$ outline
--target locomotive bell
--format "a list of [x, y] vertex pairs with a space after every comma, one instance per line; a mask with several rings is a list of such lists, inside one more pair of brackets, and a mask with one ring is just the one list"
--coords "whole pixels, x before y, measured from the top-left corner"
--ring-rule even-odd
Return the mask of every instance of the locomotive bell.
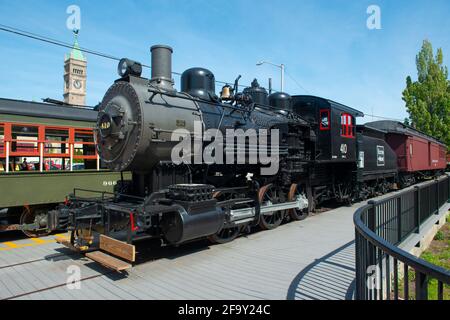
[[230, 100], [232, 97], [232, 87], [230, 85], [226, 84], [222, 89], [221, 94], [221, 99], [226, 100]]

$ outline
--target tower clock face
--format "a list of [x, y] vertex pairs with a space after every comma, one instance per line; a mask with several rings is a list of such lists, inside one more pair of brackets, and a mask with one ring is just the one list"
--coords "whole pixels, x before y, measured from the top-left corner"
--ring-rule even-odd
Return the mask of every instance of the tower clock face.
[[79, 80], [74, 80], [73, 83], [74, 88], [77, 89], [81, 89], [82, 87], [82, 82]]

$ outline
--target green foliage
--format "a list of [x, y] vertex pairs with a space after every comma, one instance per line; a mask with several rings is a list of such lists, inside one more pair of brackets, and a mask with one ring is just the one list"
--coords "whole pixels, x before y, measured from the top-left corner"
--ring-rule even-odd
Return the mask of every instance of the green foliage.
[[[75, 149], [74, 151], [74, 155], [78, 156], [82, 156], [83, 155], [83, 151], [79, 149]], [[73, 163], [76, 164], [80, 163], [84, 163], [84, 160], [82, 159], [73, 159]]]
[[407, 110], [409, 114], [409, 119], [404, 123], [409, 123], [425, 133], [433, 136], [447, 144], [450, 150], [450, 82], [448, 79], [448, 71], [447, 67], [443, 65], [443, 53], [442, 49], [438, 49], [436, 55], [434, 55], [432, 45], [428, 40], [425, 40], [419, 53], [416, 58], [416, 64], [418, 73], [418, 77], [417, 81], [413, 81], [409, 75], [406, 80], [406, 88], [403, 92], [403, 100], [405, 101]]
[[434, 239], [435, 240], [444, 240], [444, 235], [442, 231], [438, 231], [435, 236]]

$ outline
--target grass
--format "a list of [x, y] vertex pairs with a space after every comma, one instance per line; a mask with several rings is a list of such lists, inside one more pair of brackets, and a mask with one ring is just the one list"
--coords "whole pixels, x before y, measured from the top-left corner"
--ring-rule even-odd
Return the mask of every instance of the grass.
[[[420, 257], [421, 258], [433, 264], [444, 268], [450, 270], [450, 215], [448, 215], [446, 219], [446, 223], [436, 235], [429, 247], [424, 251]], [[438, 281], [430, 278], [428, 288], [428, 299], [433, 300], [437, 300]], [[408, 274], [410, 299], [415, 299], [415, 275], [414, 270], [410, 269]], [[444, 285], [444, 300], [450, 300], [450, 285]], [[399, 294], [402, 298], [404, 296], [403, 283], [402, 279], [399, 283]]]

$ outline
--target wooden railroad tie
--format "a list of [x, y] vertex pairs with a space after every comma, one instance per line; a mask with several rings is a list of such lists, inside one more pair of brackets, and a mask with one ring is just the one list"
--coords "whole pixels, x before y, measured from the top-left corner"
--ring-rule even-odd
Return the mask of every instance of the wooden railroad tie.
[[64, 238], [59, 237], [55, 238], [57, 242], [75, 251], [85, 253], [86, 257], [108, 268], [120, 272], [132, 268], [131, 262], [135, 262], [135, 246], [100, 234], [100, 250], [89, 252], [73, 246], [70, 241]]
[[135, 260], [135, 246], [126, 243], [106, 236], [104, 235], [100, 235], [100, 251], [96, 251], [88, 253], [86, 253], [86, 257], [90, 258], [92, 260], [97, 262], [106, 267], [119, 272], [132, 268], [132, 265], [125, 261], [134, 262]]

